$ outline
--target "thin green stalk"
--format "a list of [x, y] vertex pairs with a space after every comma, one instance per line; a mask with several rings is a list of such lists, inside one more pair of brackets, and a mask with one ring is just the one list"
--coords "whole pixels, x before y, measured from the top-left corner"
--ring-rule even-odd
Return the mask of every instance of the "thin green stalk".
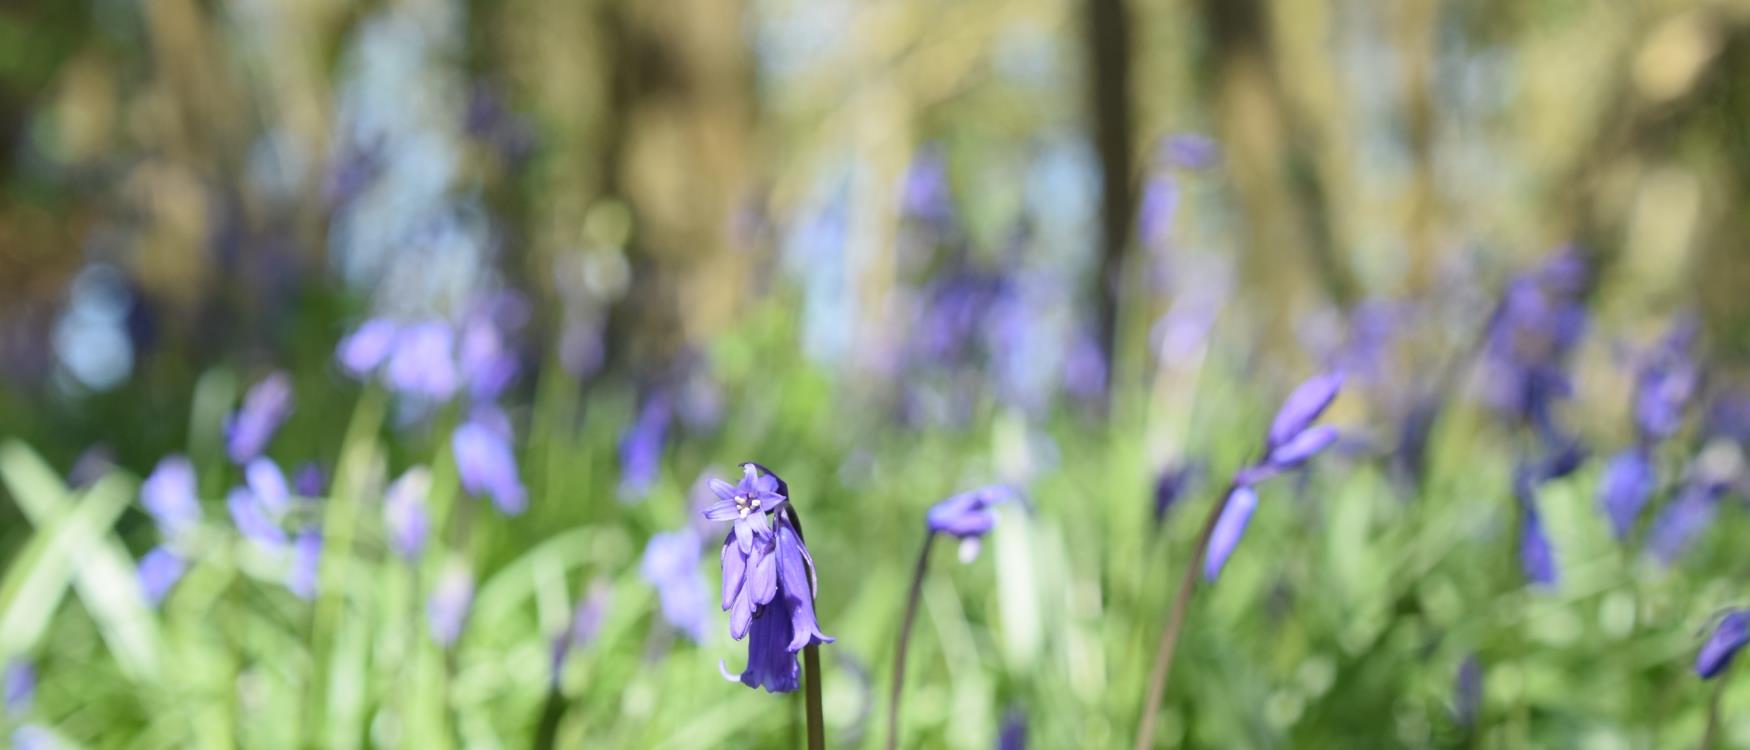
[[1233, 493], [1231, 484], [1214, 504], [1194, 544], [1171, 609], [1161, 634], [1134, 745], [1135, 750], [1147, 750], [1153, 743], [1157, 710], [1162, 699], [1172, 665], [1177, 644], [1197, 582], [1199, 563], [1204, 557], [1216, 524]]
[[897, 641], [888, 709], [887, 736], [886, 749], [891, 750], [898, 747], [900, 708], [909, 638], [920, 603], [922, 587], [927, 570], [929, 553], [934, 536], [934, 531], [927, 533], [917, 560]]
[[826, 747], [824, 737], [824, 723], [821, 694], [821, 670], [818, 644], [810, 643], [804, 650], [806, 723], [807, 727], [807, 747], [811, 750], [822, 750]]

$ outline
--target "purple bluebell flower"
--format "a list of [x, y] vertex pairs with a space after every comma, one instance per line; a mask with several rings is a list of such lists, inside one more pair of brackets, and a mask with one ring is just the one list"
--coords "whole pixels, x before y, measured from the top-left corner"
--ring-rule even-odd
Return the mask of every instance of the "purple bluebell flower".
[[277, 464], [265, 457], [259, 457], [250, 461], [245, 468], [245, 481], [249, 490], [264, 509], [276, 516], [282, 515], [289, 507], [291, 499], [290, 488]]
[[1455, 721], [1462, 726], [1471, 726], [1475, 721], [1480, 708], [1483, 689], [1483, 667], [1475, 654], [1465, 656], [1459, 667], [1455, 683], [1453, 711]]
[[8, 715], [17, 717], [27, 713], [34, 698], [37, 682], [37, 674], [34, 664], [26, 660], [18, 659], [8, 663], [5, 670], [5, 707]]
[[1195, 482], [1201, 471], [1197, 468], [1188, 464], [1169, 467], [1160, 471], [1155, 480], [1153, 495], [1152, 514], [1156, 526], [1164, 522], [1167, 514], [1185, 494], [1190, 485]]
[[916, 219], [943, 229], [953, 220], [953, 205], [946, 165], [939, 147], [928, 145], [917, 151], [905, 175], [900, 193], [900, 209], [903, 216]]
[[154, 607], [158, 606], [169, 592], [186, 572], [187, 563], [178, 553], [164, 546], [158, 546], [148, 551], [141, 559], [138, 566], [138, 579], [148, 603]]
[[1730, 666], [1736, 655], [1750, 640], [1750, 611], [1733, 610], [1721, 617], [1696, 657], [1695, 670], [1699, 677], [1705, 680], [1717, 676]]
[[386, 488], [384, 504], [384, 523], [391, 545], [400, 556], [409, 560], [416, 559], [423, 549], [429, 530], [429, 517], [425, 506], [430, 486], [430, 473], [422, 466], [415, 466], [404, 473]]
[[470, 395], [476, 402], [489, 402], [496, 399], [514, 380], [520, 367], [518, 359], [503, 339], [503, 334], [490, 318], [476, 314], [464, 325], [459, 346], [459, 363], [463, 379], [467, 382]]
[[411, 325], [402, 331], [388, 360], [385, 376], [389, 386], [402, 393], [441, 401], [449, 399], [459, 387], [459, 376], [456, 370], [453, 331], [447, 323], [439, 320], [430, 320]]
[[235, 525], [244, 536], [265, 547], [274, 548], [283, 546], [287, 540], [284, 532], [252, 492], [244, 488], [233, 488], [227, 496], [227, 505]]
[[633, 423], [622, 436], [619, 447], [622, 475], [619, 487], [621, 500], [630, 501], [642, 499], [658, 474], [672, 412], [669, 399], [660, 393], [646, 399]]
[[336, 359], [344, 370], [354, 377], [362, 379], [367, 377], [386, 361], [395, 349], [400, 330], [398, 325], [389, 319], [373, 318], [364, 322], [356, 329], [341, 340], [336, 351]]
[[292, 549], [292, 556], [286, 579], [286, 586], [292, 593], [302, 599], [311, 600], [316, 594], [321, 553], [323, 546], [323, 537], [319, 531], [311, 529], [302, 532], [295, 538]]
[[1181, 168], [1199, 170], [1215, 166], [1221, 159], [1220, 146], [1213, 138], [1197, 133], [1178, 133], [1169, 136], [1162, 141], [1160, 148], [1160, 156], [1165, 162]]
[[1693, 539], [1713, 521], [1723, 486], [1705, 481], [1693, 481], [1686, 485], [1676, 498], [1666, 505], [1654, 519], [1647, 543], [1652, 554], [1664, 565], [1672, 565], [1689, 547]]
[[709, 598], [706, 582], [698, 570], [702, 540], [692, 528], [683, 528], [677, 531], [652, 535], [641, 561], [640, 570], [642, 577], [656, 589], [662, 613], [666, 621], [696, 642], [704, 642], [711, 622], [708, 610]]
[[1520, 559], [1524, 573], [1529, 581], [1540, 586], [1553, 586], [1557, 583], [1558, 577], [1554, 553], [1542, 526], [1540, 515], [1532, 503], [1520, 503], [1522, 515], [1520, 546]]
[[744, 558], [753, 553], [755, 535], [770, 532], [767, 514], [780, 510], [789, 499], [779, 491], [779, 481], [774, 474], [759, 472], [754, 464], [743, 464], [744, 475], [738, 485], [731, 485], [719, 479], [710, 479], [710, 487], [719, 500], [704, 510], [705, 518], [715, 521], [734, 521], [733, 536]]
[[992, 485], [954, 495], [932, 506], [926, 516], [926, 524], [930, 532], [949, 535], [961, 540], [960, 556], [963, 562], [969, 562], [977, 556], [980, 539], [993, 528], [996, 520], [993, 507], [1016, 499], [1016, 493], [1010, 488], [999, 485]]
[[1611, 459], [1606, 467], [1599, 488], [1599, 499], [1616, 538], [1620, 540], [1626, 538], [1654, 490], [1656, 481], [1650, 457], [1642, 449], [1636, 448], [1620, 453]]
[[321, 466], [314, 462], [305, 462], [298, 467], [294, 474], [292, 482], [292, 487], [297, 496], [305, 498], [317, 498], [322, 496], [327, 483], [327, 477]]
[[1247, 484], [1238, 484], [1232, 490], [1211, 534], [1205, 558], [1205, 580], [1214, 581], [1240, 540], [1256, 507], [1258, 498], [1255, 489]]
[[1180, 201], [1180, 190], [1176, 178], [1167, 174], [1156, 174], [1149, 177], [1144, 186], [1138, 208], [1137, 225], [1138, 237], [1144, 247], [1159, 248], [1167, 242]]
[[1327, 373], [1312, 378], [1302, 383], [1291, 393], [1275, 416], [1269, 429], [1266, 446], [1266, 454], [1272, 454], [1301, 438], [1308, 429], [1336, 398], [1343, 381], [1343, 376], [1338, 373]]
[[1511, 282], [1491, 321], [1485, 351], [1491, 374], [1491, 399], [1494, 405], [1546, 431], [1552, 430], [1551, 404], [1572, 392], [1565, 362], [1586, 328], [1586, 310], [1580, 297], [1587, 269], [1576, 253], [1566, 250], [1534, 271]]
[[1011, 709], [1006, 713], [1002, 722], [997, 744], [997, 750], [1027, 750], [1027, 732], [1026, 715], [1018, 709]]
[[240, 408], [229, 420], [226, 430], [228, 455], [234, 463], [241, 465], [259, 455], [290, 413], [293, 402], [292, 384], [288, 375], [283, 372], [274, 372], [249, 389]]
[[433, 592], [428, 601], [426, 610], [429, 630], [434, 641], [442, 647], [447, 648], [454, 644], [461, 634], [471, 607], [474, 593], [474, 582], [472, 574], [464, 564], [452, 560], [440, 573]]
[[1693, 319], [1683, 318], [1676, 324], [1645, 358], [1637, 371], [1634, 419], [1645, 441], [1665, 440], [1675, 434], [1681, 425], [1684, 410], [1701, 386], [1701, 370], [1690, 354], [1696, 333]]
[[1083, 330], [1074, 336], [1066, 352], [1063, 370], [1063, 380], [1066, 391], [1073, 397], [1087, 403], [1096, 403], [1103, 399], [1107, 391], [1109, 375], [1106, 356], [1097, 338], [1092, 331]]
[[469, 494], [477, 497], [488, 496], [499, 510], [508, 515], [518, 515], [526, 509], [527, 495], [519, 476], [508, 433], [478, 413], [458, 428], [452, 436], [452, 447], [461, 484]]
[[175, 455], [163, 458], [141, 485], [141, 503], [166, 534], [177, 534], [193, 527], [200, 519], [201, 511], [197, 496], [197, 482], [193, 465], [186, 457]]

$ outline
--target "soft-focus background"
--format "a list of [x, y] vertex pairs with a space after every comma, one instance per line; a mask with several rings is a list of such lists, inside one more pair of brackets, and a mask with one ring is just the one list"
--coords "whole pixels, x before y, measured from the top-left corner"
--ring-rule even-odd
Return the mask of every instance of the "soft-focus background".
[[[1344, 438], [1303, 472], [1265, 485], [1248, 535], [1193, 610], [1158, 732], [1163, 747], [1633, 747], [1750, 746], [1750, 684], [1697, 678], [1694, 656], [1719, 612], [1750, 601], [1741, 453], [1750, 422], [1739, 373], [1750, 350], [1750, 3], [1371, 0], [663, 0], [16, 0], [0, 6], [0, 639], [7, 735], [20, 747], [788, 747], [800, 737], [800, 703], [719, 680], [746, 660], [717, 606], [717, 546], [728, 527], [698, 518], [704, 480], [756, 459], [787, 479], [818, 567], [829, 744], [878, 746], [898, 622], [927, 507], [957, 490], [1004, 482], [1024, 491], [970, 563], [938, 539], [911, 651], [903, 746], [991, 748], [1005, 732], [1040, 748], [1128, 746], [1156, 634], [1202, 518], [1295, 382], [1326, 369], [1348, 377], [1328, 420]], [[1605, 467], [1632, 453], [1653, 469], [1647, 501], [1614, 535]], [[1562, 451], [1589, 457], [1565, 477], [1519, 482]], [[1649, 426], [1648, 399], [1675, 401], [1675, 421]]]

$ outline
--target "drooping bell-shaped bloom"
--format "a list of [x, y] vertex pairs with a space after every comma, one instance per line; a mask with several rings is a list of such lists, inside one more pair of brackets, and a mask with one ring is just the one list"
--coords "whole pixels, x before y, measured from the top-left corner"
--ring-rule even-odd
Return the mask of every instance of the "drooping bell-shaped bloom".
[[179, 534], [193, 527], [200, 519], [201, 511], [197, 496], [197, 482], [193, 465], [186, 457], [175, 455], [163, 458], [141, 486], [141, 503], [166, 534]]
[[1302, 436], [1335, 399], [1342, 385], [1343, 377], [1340, 373], [1328, 373], [1313, 377], [1299, 385], [1288, 397], [1273, 419], [1267, 436], [1266, 453], [1271, 454]]
[[452, 448], [461, 485], [470, 495], [490, 497], [495, 506], [506, 515], [518, 515], [526, 509], [527, 495], [519, 475], [508, 432], [502, 425], [494, 425], [492, 420], [477, 414], [459, 427], [452, 436]]
[[755, 535], [769, 532], [768, 514], [778, 511], [789, 499], [779, 491], [779, 481], [774, 474], [759, 472], [755, 464], [743, 464], [744, 476], [736, 486], [715, 478], [710, 480], [710, 488], [719, 500], [704, 510], [705, 518], [715, 521], [734, 521], [733, 535], [743, 556], [751, 555]]
[[1750, 640], [1750, 611], [1733, 610], [1721, 617], [1697, 655], [1695, 669], [1699, 677], [1705, 680], [1713, 678], [1729, 667], [1737, 654]]
[[245, 469], [245, 481], [249, 490], [264, 509], [276, 516], [284, 514], [289, 507], [292, 495], [290, 488], [281, 470], [272, 460], [265, 457], [258, 457], [249, 462]]
[[387, 360], [395, 348], [400, 329], [395, 322], [382, 318], [373, 318], [365, 321], [353, 332], [342, 338], [336, 350], [336, 360], [346, 372], [356, 378], [363, 379], [367, 377]]
[[319, 531], [312, 529], [299, 533], [295, 539], [292, 548], [292, 555], [286, 579], [286, 586], [292, 593], [302, 599], [309, 600], [314, 598], [316, 594], [321, 553], [323, 546], [323, 537]]
[[1692, 357], [1691, 351], [1695, 336], [1694, 319], [1685, 318], [1678, 321], [1641, 364], [1637, 373], [1634, 415], [1637, 427], [1646, 441], [1664, 440], [1675, 434], [1681, 425], [1685, 408], [1701, 386], [1701, 369]]
[[677, 531], [659, 533], [652, 536], [641, 560], [640, 570], [642, 577], [656, 589], [663, 618], [672, 626], [698, 643], [706, 639], [710, 624], [708, 587], [698, 569], [702, 540], [692, 528], [683, 528]]
[[245, 488], [233, 488], [227, 496], [227, 506], [234, 523], [241, 534], [263, 547], [274, 548], [282, 547], [287, 541], [285, 533], [263, 505], [252, 492]]
[[1248, 484], [1238, 484], [1232, 490], [1211, 534], [1205, 558], [1204, 578], [1211, 581], [1216, 579], [1228, 559], [1242, 537], [1257, 504], [1256, 490]]
[[1533, 504], [1523, 502], [1522, 509], [1520, 548], [1520, 560], [1526, 578], [1534, 584], [1542, 586], [1555, 586], [1558, 578], [1554, 552], [1542, 526], [1540, 515]]
[[1018, 709], [1012, 709], [1006, 713], [1002, 722], [997, 744], [997, 750], [1027, 750], [1027, 730], [1026, 715]]
[[386, 488], [384, 502], [384, 523], [390, 544], [399, 556], [409, 560], [416, 558], [423, 549], [429, 532], [429, 518], [426, 506], [430, 485], [430, 473], [424, 466], [415, 466], [404, 473]]
[[1668, 566], [1674, 563], [1689, 547], [1693, 539], [1713, 521], [1723, 487], [1704, 481], [1696, 481], [1686, 485], [1676, 498], [1667, 504], [1654, 519], [1648, 538], [1648, 548], [1657, 560]]
[[387, 364], [385, 378], [390, 387], [401, 393], [441, 401], [449, 399], [459, 387], [453, 332], [449, 324], [439, 320], [430, 320], [411, 325], [401, 331]]
[[455, 643], [462, 631], [472, 604], [474, 592], [474, 582], [472, 574], [466, 566], [458, 561], [451, 561], [440, 573], [433, 592], [428, 600], [426, 610], [428, 626], [433, 639], [438, 645], [447, 648]]
[[620, 498], [625, 501], [635, 501], [643, 498], [658, 475], [672, 412], [669, 399], [665, 395], [657, 394], [646, 399], [633, 423], [622, 436], [619, 447], [621, 478], [619, 489]]
[[187, 562], [178, 554], [165, 546], [158, 546], [148, 551], [140, 560], [137, 573], [139, 582], [149, 604], [155, 607], [161, 603], [164, 598], [186, 572]]
[[7, 664], [4, 677], [5, 700], [5, 708], [8, 715], [14, 717], [21, 716], [28, 711], [33, 701], [37, 683], [37, 674], [33, 662], [17, 658]]
[[250, 388], [246, 394], [242, 406], [229, 420], [226, 428], [227, 452], [232, 462], [242, 465], [260, 454], [291, 412], [293, 400], [292, 385], [289, 376], [283, 372], [274, 372]]
[[1655, 488], [1655, 478], [1651, 461], [1645, 452], [1639, 449], [1631, 449], [1614, 456], [1607, 465], [1599, 487], [1599, 500], [1616, 538], [1623, 539], [1629, 534]]
[[954, 495], [932, 506], [926, 516], [926, 525], [931, 532], [950, 535], [961, 541], [961, 559], [968, 562], [976, 557], [979, 540], [995, 526], [994, 506], [1016, 500], [1016, 493], [1010, 488], [999, 485], [992, 485]]

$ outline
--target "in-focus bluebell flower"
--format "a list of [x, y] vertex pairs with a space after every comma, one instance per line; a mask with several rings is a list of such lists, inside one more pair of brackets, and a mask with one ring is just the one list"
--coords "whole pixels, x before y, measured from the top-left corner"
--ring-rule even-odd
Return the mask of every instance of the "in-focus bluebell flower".
[[34, 664], [28, 660], [19, 659], [8, 662], [5, 671], [5, 706], [7, 714], [13, 717], [21, 716], [28, 711], [33, 700], [37, 682], [37, 676]]
[[669, 399], [660, 393], [646, 399], [633, 423], [622, 436], [619, 447], [621, 474], [619, 493], [622, 500], [637, 500], [643, 498], [658, 474], [672, 412]]
[[968, 562], [976, 557], [980, 538], [987, 534], [994, 526], [996, 518], [993, 510], [994, 506], [1016, 500], [1014, 489], [999, 485], [992, 485], [954, 495], [932, 506], [926, 516], [926, 525], [931, 532], [950, 535], [961, 541], [960, 555], [963, 562]]
[[1689, 548], [1691, 541], [1713, 521], [1723, 486], [1703, 481], [1695, 481], [1687, 484], [1674, 500], [1668, 503], [1654, 519], [1647, 542], [1650, 551], [1662, 564], [1671, 565]]
[[1521, 503], [1522, 520], [1520, 546], [1520, 555], [1523, 571], [1529, 581], [1540, 586], [1553, 586], [1557, 583], [1558, 577], [1554, 553], [1542, 526], [1540, 515], [1532, 503]]
[[429, 532], [429, 518], [426, 506], [430, 485], [430, 473], [423, 465], [411, 468], [390, 484], [385, 492], [384, 507], [384, 523], [391, 545], [400, 556], [410, 560], [416, 558], [423, 549]]
[[187, 562], [178, 554], [165, 546], [158, 546], [148, 551], [141, 559], [138, 566], [138, 579], [148, 603], [154, 607], [158, 605], [186, 572]]
[[291, 379], [283, 372], [274, 372], [249, 389], [239, 410], [229, 420], [226, 430], [228, 455], [234, 463], [241, 465], [259, 455], [290, 413], [293, 399]]
[[291, 496], [290, 488], [281, 470], [272, 460], [265, 457], [259, 457], [250, 461], [245, 468], [245, 479], [247, 487], [264, 509], [276, 516], [282, 515], [290, 506]]
[[1616, 539], [1626, 538], [1654, 490], [1656, 481], [1650, 457], [1641, 449], [1633, 448], [1614, 456], [1606, 466], [1599, 488], [1599, 499]]
[[1729, 667], [1737, 654], [1750, 640], [1750, 611], [1733, 610], [1721, 617], [1697, 655], [1695, 666], [1696, 673], [1704, 680], [1713, 678]]
[[299, 533], [293, 543], [290, 566], [287, 572], [286, 586], [294, 595], [306, 600], [314, 599], [316, 593], [320, 561], [323, 544], [323, 538], [320, 532], [312, 529]]
[[436, 319], [410, 325], [402, 331], [388, 360], [385, 376], [388, 384], [398, 392], [442, 401], [450, 398], [459, 387], [459, 378], [456, 367], [453, 331], [447, 323]]
[[1204, 579], [1214, 581], [1240, 540], [1257, 505], [1256, 489], [1247, 484], [1238, 484], [1233, 489], [1212, 532], [1205, 558]]
[[336, 359], [345, 371], [356, 378], [365, 379], [386, 361], [395, 347], [400, 330], [398, 325], [389, 319], [373, 318], [366, 321], [340, 341], [336, 351]]
[[282, 547], [287, 541], [285, 533], [252, 492], [244, 488], [233, 488], [227, 496], [227, 504], [232, 520], [241, 534], [264, 547], [275, 548]]
[[201, 511], [197, 496], [197, 482], [193, 465], [186, 457], [175, 455], [163, 458], [141, 485], [141, 503], [166, 534], [177, 534], [193, 527], [200, 519]]
[[711, 622], [708, 607], [710, 601], [706, 581], [698, 570], [702, 540], [692, 528], [683, 528], [677, 531], [659, 533], [652, 536], [641, 560], [640, 570], [642, 577], [657, 590], [662, 615], [667, 622], [696, 642], [704, 642]]
[[298, 467], [294, 474], [292, 482], [292, 488], [296, 495], [303, 498], [317, 498], [322, 496], [327, 483], [327, 477], [321, 466], [314, 462], [305, 462]]
[[447, 648], [455, 643], [462, 631], [472, 604], [474, 592], [474, 582], [472, 574], [465, 565], [457, 561], [452, 561], [444, 567], [437, 580], [434, 590], [427, 603], [427, 614], [428, 626], [433, 639], [438, 645]]
[[452, 437], [452, 447], [461, 484], [470, 495], [490, 497], [495, 506], [506, 515], [518, 515], [526, 509], [527, 501], [526, 491], [520, 479], [508, 432], [499, 425], [492, 425], [490, 420], [477, 414], [458, 428]]
[[779, 492], [779, 483], [775, 475], [759, 472], [753, 464], [743, 464], [744, 476], [736, 486], [715, 478], [710, 480], [710, 488], [719, 500], [704, 510], [704, 517], [714, 521], [734, 521], [733, 536], [743, 557], [753, 554], [755, 535], [771, 531], [766, 514], [778, 511], [789, 499]]

